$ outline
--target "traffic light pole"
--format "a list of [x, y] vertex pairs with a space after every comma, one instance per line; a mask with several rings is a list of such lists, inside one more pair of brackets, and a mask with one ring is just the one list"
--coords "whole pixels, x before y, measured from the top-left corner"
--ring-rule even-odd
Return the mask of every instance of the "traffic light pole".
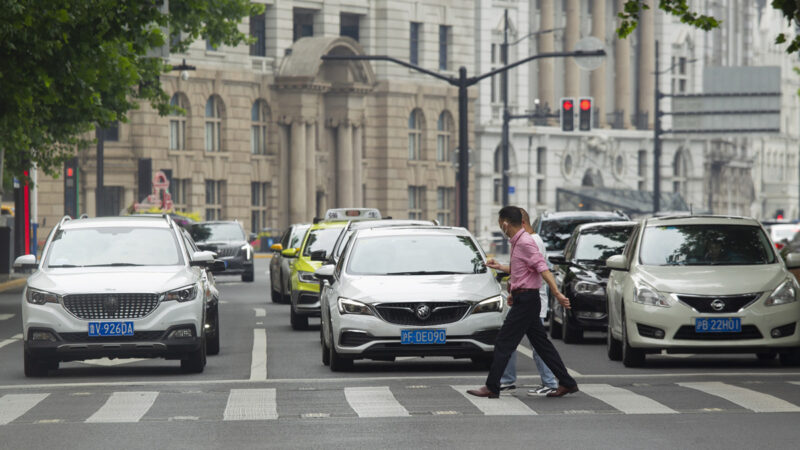
[[653, 149], [653, 214], [659, 212], [660, 208], [661, 182], [660, 164], [661, 156], [661, 136], [662, 132], [661, 125], [660, 100], [662, 96], [659, 89], [659, 43], [657, 39], [655, 42], [655, 86], [654, 90], [655, 94], [654, 103], [654, 126]]
[[534, 55], [474, 77], [468, 77], [466, 67], [460, 67], [458, 77], [446, 76], [399, 59], [383, 55], [324, 55], [320, 58], [324, 61], [352, 61], [356, 60], [377, 61], [386, 61], [395, 63], [447, 82], [452, 85], [458, 87], [459, 133], [459, 161], [457, 178], [459, 191], [458, 195], [459, 203], [459, 225], [468, 229], [468, 205], [469, 165], [468, 142], [468, 88], [487, 78], [503, 73], [511, 69], [536, 59], [566, 57], [582, 57], [605, 56], [605, 49], [586, 51], [556, 52]]
[[[502, 207], [509, 206], [510, 173], [509, 140], [509, 119], [508, 96], [508, 72], [504, 71], [501, 75], [501, 94], [503, 102], [501, 140], [502, 162], [501, 186], [502, 192]], [[501, 45], [501, 58], [503, 66], [508, 63], [508, 10], [504, 9], [504, 39]], [[508, 240], [503, 239], [501, 245], [502, 253], [508, 253]]]

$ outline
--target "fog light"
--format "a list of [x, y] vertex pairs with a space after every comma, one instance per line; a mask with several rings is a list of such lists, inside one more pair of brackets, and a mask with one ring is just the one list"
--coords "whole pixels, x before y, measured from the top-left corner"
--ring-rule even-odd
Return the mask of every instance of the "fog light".
[[796, 327], [796, 323], [793, 323], [785, 325], [772, 329], [770, 333], [771, 337], [776, 338], [785, 337], [793, 335], [795, 332]]
[[642, 324], [637, 324], [637, 329], [640, 336], [645, 337], [658, 339], [662, 339], [666, 336], [664, 330], [654, 327]]
[[659, 339], [663, 339], [665, 335], [664, 331], [660, 329], [656, 329], [653, 334], [655, 338]]
[[47, 331], [33, 331], [30, 338], [34, 341], [41, 341], [56, 342], [57, 340], [51, 332]]
[[194, 335], [193, 330], [189, 328], [182, 328], [180, 329], [176, 329], [169, 333], [168, 339], [173, 339], [192, 338]]
[[776, 328], [771, 331], [771, 335], [773, 338], [777, 338], [781, 336], [781, 330], [777, 328]]

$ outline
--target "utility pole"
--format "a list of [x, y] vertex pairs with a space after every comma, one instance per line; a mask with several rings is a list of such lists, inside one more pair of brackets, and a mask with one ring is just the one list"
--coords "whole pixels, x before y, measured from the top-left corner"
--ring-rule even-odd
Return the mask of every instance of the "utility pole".
[[661, 144], [660, 137], [662, 133], [661, 125], [660, 100], [662, 97], [659, 87], [659, 41], [655, 39], [655, 66], [654, 107], [654, 126], [653, 149], [653, 214], [659, 212], [660, 208], [661, 178], [660, 168], [661, 150]]
[[[509, 153], [509, 119], [508, 96], [508, 72], [504, 71], [501, 75], [501, 94], [503, 102], [501, 150], [502, 154], [502, 188], [502, 207], [508, 206], [509, 202], [509, 191], [510, 185], [509, 174], [510, 170]], [[504, 39], [501, 45], [501, 59], [504, 66], [508, 63], [508, 25], [508, 9], [504, 9]], [[508, 242], [505, 238], [502, 242], [502, 253], [508, 253]]]
[[97, 142], [96, 155], [96, 178], [97, 178], [95, 198], [96, 207], [95, 216], [99, 217], [104, 215], [104, 172], [104, 150], [105, 128], [97, 124], [96, 133]]

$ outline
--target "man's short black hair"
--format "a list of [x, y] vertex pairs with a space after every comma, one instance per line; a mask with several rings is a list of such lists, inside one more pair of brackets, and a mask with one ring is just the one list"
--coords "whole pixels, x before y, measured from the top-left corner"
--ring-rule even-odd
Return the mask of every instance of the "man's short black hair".
[[518, 226], [522, 226], [522, 214], [520, 208], [515, 206], [504, 206], [499, 212], [499, 218], [508, 221], [511, 225]]

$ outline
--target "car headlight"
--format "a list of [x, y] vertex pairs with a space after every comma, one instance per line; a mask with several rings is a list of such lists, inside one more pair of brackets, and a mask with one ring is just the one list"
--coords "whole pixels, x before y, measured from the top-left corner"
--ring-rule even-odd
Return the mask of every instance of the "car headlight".
[[341, 314], [353, 314], [372, 315], [371, 309], [365, 304], [361, 302], [354, 300], [341, 297], [338, 300], [338, 309]]
[[319, 281], [314, 276], [314, 272], [298, 271], [298, 279], [300, 282], [307, 283], [318, 283]]
[[601, 285], [593, 282], [583, 281], [576, 281], [573, 287], [574, 292], [577, 294], [592, 296], [606, 296], [605, 288]]
[[493, 312], [502, 312], [503, 308], [503, 300], [502, 296], [498, 295], [484, 300], [479, 302], [473, 309], [472, 313], [474, 314], [478, 313]]
[[251, 259], [251, 247], [249, 244], [245, 244], [239, 249], [245, 251], [246, 258], [247, 260]]
[[765, 302], [765, 306], [772, 306], [792, 303], [797, 301], [796, 292], [797, 294], [796, 283], [793, 277], [791, 279], [787, 279], [776, 288]]
[[193, 300], [197, 295], [198, 290], [197, 286], [193, 285], [170, 291], [164, 294], [164, 301], [170, 301], [175, 300], [179, 302], [185, 302]]
[[28, 288], [26, 292], [26, 299], [28, 303], [39, 305], [43, 305], [46, 303], [59, 303], [61, 299], [61, 296], [53, 293], [48, 292], [30, 288]]
[[663, 295], [653, 288], [645, 283], [637, 282], [634, 287], [634, 295], [633, 300], [634, 302], [649, 306], [667, 307], [671, 307], [672, 305], [666, 296]]

